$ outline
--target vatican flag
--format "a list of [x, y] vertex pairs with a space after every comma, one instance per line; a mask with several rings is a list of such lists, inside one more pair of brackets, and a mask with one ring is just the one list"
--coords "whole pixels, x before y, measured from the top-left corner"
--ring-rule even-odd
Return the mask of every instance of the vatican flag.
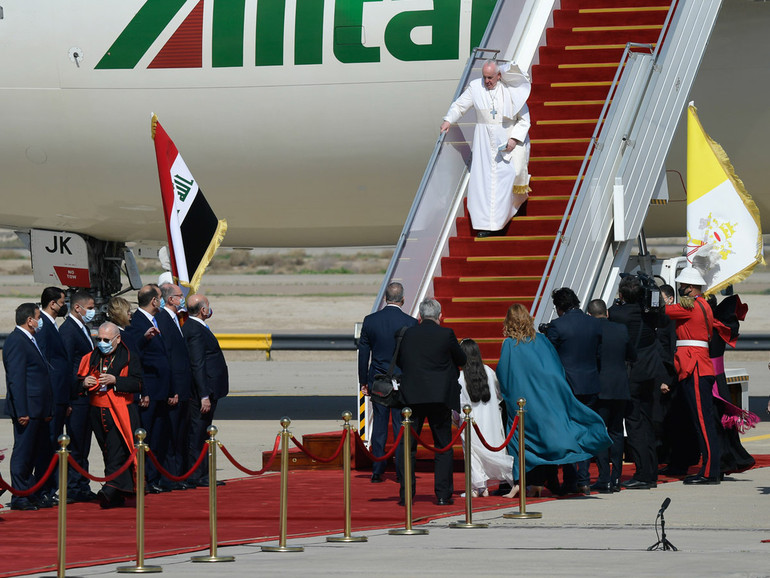
[[756, 265], [764, 263], [762, 235], [759, 210], [735, 172], [731, 163], [721, 146], [710, 138], [701, 125], [694, 104], [688, 105], [687, 180], [687, 257], [700, 270], [708, 284], [704, 292], [712, 294], [732, 284], [736, 284], [749, 276]]

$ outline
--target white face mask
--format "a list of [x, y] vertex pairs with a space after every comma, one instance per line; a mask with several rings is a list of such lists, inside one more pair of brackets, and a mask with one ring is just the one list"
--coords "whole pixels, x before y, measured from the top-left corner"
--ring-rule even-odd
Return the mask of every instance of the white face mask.
[[37, 325], [35, 329], [35, 332], [40, 332], [38, 331], [42, 330], [44, 322], [43, 321], [42, 317], [37, 320]]

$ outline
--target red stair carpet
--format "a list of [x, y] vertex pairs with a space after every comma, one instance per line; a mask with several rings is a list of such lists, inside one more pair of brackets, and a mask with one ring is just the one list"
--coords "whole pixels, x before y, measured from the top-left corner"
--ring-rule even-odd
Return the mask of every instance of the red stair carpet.
[[449, 256], [442, 259], [442, 276], [434, 279], [435, 297], [441, 302], [445, 325], [452, 327], [459, 339], [471, 337], [479, 343], [485, 363], [496, 366], [502, 340], [502, 322], [510, 303], [517, 302], [531, 306], [592, 134], [627, 42], [656, 43], [671, 2], [658, 0], [562, 0], [561, 9], [554, 12], [554, 25], [546, 34], [547, 45], [539, 50], [539, 63], [532, 68], [532, 91], [528, 102], [532, 118], [530, 171], [532, 192], [525, 206], [525, 215], [514, 216], [504, 236], [478, 239], [473, 236], [467, 212], [456, 221], [457, 235], [449, 240]]
[[[103, 510], [95, 503], [79, 503], [68, 506], [67, 568], [72, 568], [119, 562], [136, 564], [136, 510], [132, 507]], [[218, 526], [219, 546], [278, 540], [279, 491], [280, 477], [276, 472], [261, 476], [229, 480], [226, 486], [218, 488]], [[208, 551], [208, 492], [205, 488], [146, 496], [145, 558], [197, 551]], [[287, 533], [289, 539], [330, 534], [342, 534], [344, 530], [342, 491], [342, 470], [290, 471]], [[0, 558], [0, 578], [24, 574], [54, 571], [57, 558], [57, 509], [28, 512], [4, 510], [0, 508], [0, 531], [3, 548]], [[372, 486], [369, 472], [353, 472], [351, 485], [353, 534], [363, 534], [371, 529], [404, 528], [404, 508], [397, 506], [398, 486], [392, 473], [386, 474], [384, 483]], [[421, 524], [437, 518], [465, 516], [465, 501], [458, 495], [464, 489], [464, 473], [454, 473], [455, 504], [447, 508], [434, 505], [432, 473], [417, 472], [417, 492], [413, 504], [413, 524]], [[474, 512], [518, 507], [518, 501], [492, 496], [473, 500]], [[770, 455], [755, 455], [756, 467], [770, 467]], [[624, 479], [630, 478], [634, 471], [633, 464], [624, 464]], [[527, 500], [530, 504], [552, 499], [546, 490], [544, 498]], [[660, 477], [659, 484], [680, 479]], [[592, 465], [592, 479], [598, 473]]]

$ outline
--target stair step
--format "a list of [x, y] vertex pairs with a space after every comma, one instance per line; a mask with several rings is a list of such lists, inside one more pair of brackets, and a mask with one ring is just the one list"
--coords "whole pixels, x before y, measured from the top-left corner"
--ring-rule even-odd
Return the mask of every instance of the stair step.
[[644, 24], [640, 25], [630, 24], [626, 26], [612, 26], [576, 27], [571, 29], [551, 28], [547, 30], [546, 35], [548, 46], [589, 46], [623, 44], [630, 42], [647, 44], [656, 42], [662, 29], [662, 23], [651, 25]]
[[[555, 201], [542, 210], [536, 207], [532, 210], [534, 206], [527, 208], [528, 216], [517, 215], [513, 218], [511, 223], [508, 227], [508, 233], [523, 236], [549, 235], [554, 234], [562, 217], [564, 209], [568, 201], [568, 197], [563, 201]], [[471, 228], [470, 217], [459, 217], [456, 223], [457, 237], [475, 237], [475, 231]], [[547, 211], [548, 207], [553, 207], [552, 213]], [[560, 199], [560, 196], [555, 198]]]
[[531, 117], [537, 121], [548, 120], [583, 118], [590, 118], [594, 119], [594, 124], [600, 116], [605, 100], [598, 100], [596, 101], [564, 101], [560, 103], [553, 102], [533, 103], [529, 106]]
[[441, 258], [441, 266], [443, 274], [450, 276], [469, 275], [487, 275], [491, 274], [502, 275], [542, 275], [548, 255], [540, 255], [538, 256], [514, 257], [457, 257], [453, 256]]
[[561, 9], [566, 10], [618, 10], [623, 8], [664, 6], [668, 7], [672, 2], [669, 0], [561, 0]]
[[541, 65], [578, 64], [589, 62], [595, 63], [610, 62], [619, 63], [625, 48], [625, 43], [614, 45], [576, 48], [572, 47], [567, 48], [563, 46], [544, 46], [539, 49], [539, 61]]
[[522, 237], [514, 236], [478, 238], [451, 238], [449, 242], [451, 255], [459, 256], [531, 255], [535, 254], [550, 253], [556, 235], [544, 235], [542, 236]]
[[551, 83], [544, 83], [540, 84], [536, 79], [533, 83], [532, 93], [528, 102], [539, 103], [550, 101], [603, 100], [604, 101], [609, 93], [610, 85], [605, 83], [597, 85], [565, 86], [552, 86]]
[[482, 299], [498, 295], [513, 295], [518, 296], [534, 294], [540, 282], [540, 276], [466, 276], [462, 277], [439, 277], [434, 279], [434, 294], [436, 298], [446, 298], [455, 299], [463, 297], [470, 297]]
[[[499, 323], [495, 321], [463, 322], [451, 324], [458, 338], [471, 337], [497, 337], [501, 335], [502, 322], [511, 304], [516, 303], [521, 303], [529, 309], [533, 301], [532, 296], [509, 295], [501, 295], [483, 300], [476, 298], [439, 299], [442, 305], [442, 314], [446, 315], [451, 319], [484, 319], [488, 316], [492, 315], [501, 319]], [[476, 332], [480, 326], [484, 326], [483, 332]]]
[[590, 137], [586, 138], [562, 139], [561, 138], [553, 139], [535, 139], [531, 140], [532, 152], [532, 156], [538, 156], [580, 154], [585, 155], [590, 143]]
[[568, 82], [587, 81], [607, 81], [612, 80], [617, 70], [617, 63], [611, 62], [609, 63], [585, 63], [569, 65], [537, 65], [533, 66], [532, 77], [540, 83]]
[[563, 9], [554, 11], [553, 20], [555, 28], [597, 27], [616, 26], [627, 26], [631, 19], [634, 25], [660, 25], [663, 21], [668, 10], [668, 6], [637, 6], [635, 7], [614, 7], [595, 9]]
[[[333, 456], [340, 444], [341, 432], [324, 433], [303, 435], [301, 443], [311, 455], [325, 459]], [[335, 459], [328, 463], [321, 462], [313, 459], [296, 447], [289, 447], [289, 469], [298, 470], [313, 470], [338, 469], [342, 467], [342, 451]], [[279, 451], [269, 471], [280, 471], [280, 458], [281, 452]], [[266, 466], [273, 451], [263, 451], [262, 456], [262, 467]]]

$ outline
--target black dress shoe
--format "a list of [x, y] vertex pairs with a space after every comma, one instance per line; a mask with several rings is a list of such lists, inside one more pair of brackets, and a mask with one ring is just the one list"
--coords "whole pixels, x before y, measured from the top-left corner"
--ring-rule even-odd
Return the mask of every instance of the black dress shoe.
[[108, 495], [104, 490], [100, 490], [97, 494], [99, 501], [101, 509], [110, 509], [125, 506], [125, 497], [118, 492], [112, 495]]
[[55, 505], [53, 501], [47, 496], [39, 496], [41, 497], [29, 499], [30, 501], [40, 509], [51, 508]]
[[476, 236], [478, 238], [484, 238], [488, 237], [493, 236], [494, 232], [493, 231], [485, 230], [478, 230]]
[[590, 489], [599, 493], [604, 494], [608, 494], [612, 493], [612, 488], [609, 482], [605, 483], [601, 482], [596, 482], [590, 486]]
[[699, 474], [686, 477], [683, 482], [686, 485], [718, 485], [721, 483], [719, 477], [705, 477]]
[[652, 483], [634, 479], [631, 479], [622, 483], [621, 486], [626, 489], [630, 489], [647, 490], [656, 487], [656, 483], [654, 486]]
[[32, 511], [36, 511], [40, 508], [27, 499], [23, 498], [11, 503], [10, 510]]
[[614, 492], [619, 492], [621, 491], [621, 487], [620, 482], [617, 480], [610, 484], [611, 491]]
[[438, 498], [436, 502], [437, 505], [442, 506], [446, 506], [451, 505], [455, 502], [453, 498]]
[[371, 479], [371, 483], [381, 483], [385, 480], [383, 480], [381, 475], [379, 474], [372, 474]]
[[150, 493], [157, 494], [161, 493], [170, 492], [171, 490], [156, 483], [147, 485], [147, 492]]

